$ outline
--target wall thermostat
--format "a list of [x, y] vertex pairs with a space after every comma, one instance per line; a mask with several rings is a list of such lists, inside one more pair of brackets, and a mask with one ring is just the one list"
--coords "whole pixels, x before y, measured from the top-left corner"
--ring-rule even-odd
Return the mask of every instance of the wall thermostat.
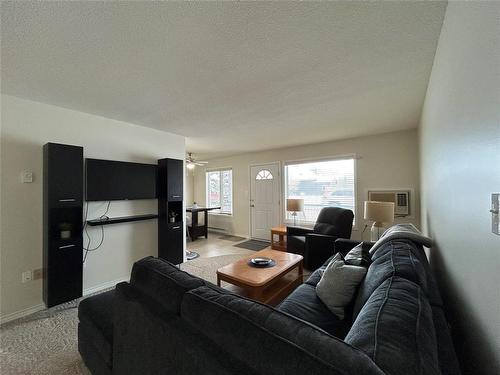
[[33, 172], [29, 171], [23, 171], [21, 175], [21, 179], [23, 183], [32, 183], [33, 181]]

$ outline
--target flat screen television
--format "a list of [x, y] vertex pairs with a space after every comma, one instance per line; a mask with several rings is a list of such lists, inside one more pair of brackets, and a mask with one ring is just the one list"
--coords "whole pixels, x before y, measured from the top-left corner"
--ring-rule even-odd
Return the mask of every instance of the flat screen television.
[[95, 159], [90, 159], [85, 159], [86, 181], [86, 201], [93, 201], [129, 200], [146, 199], [153, 199], [157, 198], [156, 187], [157, 169], [157, 165]]

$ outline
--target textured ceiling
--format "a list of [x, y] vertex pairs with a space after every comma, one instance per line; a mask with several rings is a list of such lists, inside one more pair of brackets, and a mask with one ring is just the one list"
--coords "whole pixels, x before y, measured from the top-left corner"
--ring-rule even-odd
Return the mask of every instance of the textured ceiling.
[[317, 142], [416, 127], [418, 122], [446, 6], [445, 2], [246, 2], [242, 3], [226, 2], [13, 2], [3, 1], [1, 25], [2, 92], [12, 95], [138, 124], [188, 136], [187, 149], [209, 156]]

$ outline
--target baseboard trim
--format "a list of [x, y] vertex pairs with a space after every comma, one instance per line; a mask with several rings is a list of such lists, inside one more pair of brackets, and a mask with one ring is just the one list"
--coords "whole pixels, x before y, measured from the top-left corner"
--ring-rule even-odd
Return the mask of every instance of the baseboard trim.
[[41, 304], [23, 309], [12, 313], [1, 316], [0, 317], [0, 325], [2, 325], [11, 321], [24, 317], [42, 310], [46, 308], [44, 304]]
[[112, 281], [100, 284], [99, 285], [84, 289], [83, 292], [83, 296], [85, 296], [96, 293], [103, 290], [114, 287], [117, 284], [121, 282], [127, 281], [128, 282], [129, 281], [129, 277], [124, 277]]
[[[6, 315], [0, 316], [0, 325], [10, 322], [14, 320], [22, 318], [40, 311], [46, 309], [45, 304], [40, 304], [34, 306], [23, 309]], [[129, 281], [128, 276], [123, 278], [117, 279], [109, 282], [103, 283], [93, 287], [84, 289], [83, 292], [83, 296], [85, 296], [96, 293], [100, 291], [114, 287], [117, 284], [124, 281]]]

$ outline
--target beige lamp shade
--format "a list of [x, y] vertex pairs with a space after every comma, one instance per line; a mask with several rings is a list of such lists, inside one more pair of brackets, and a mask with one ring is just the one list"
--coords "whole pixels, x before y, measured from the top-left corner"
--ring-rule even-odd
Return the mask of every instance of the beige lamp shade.
[[287, 211], [299, 212], [304, 210], [304, 199], [295, 199], [289, 198], [291, 199], [287, 199]]
[[394, 210], [395, 204], [392, 202], [367, 201], [366, 201], [364, 203], [364, 219], [367, 220], [373, 221], [377, 223], [392, 223], [394, 220]]

